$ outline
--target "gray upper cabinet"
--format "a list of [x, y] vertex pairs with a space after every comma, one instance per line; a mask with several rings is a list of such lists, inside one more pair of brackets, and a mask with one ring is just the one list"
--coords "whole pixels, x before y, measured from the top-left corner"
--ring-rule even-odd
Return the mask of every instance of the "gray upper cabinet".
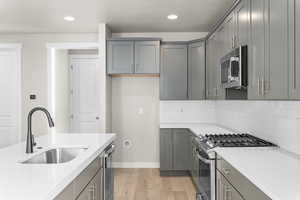
[[135, 44], [135, 73], [140, 73], [144, 74], [151, 73], [159, 73], [160, 50], [159, 45], [160, 47], [159, 41], [136, 41]]
[[225, 20], [223, 25], [225, 30], [224, 32], [225, 36], [225, 41], [227, 49], [228, 47], [228, 52], [232, 49], [236, 47], [236, 38], [237, 40], [236, 33], [236, 23], [235, 14], [233, 11]]
[[160, 56], [160, 41], [123, 41], [113, 40], [111, 41], [107, 41], [107, 74], [133, 74], [135, 73], [140, 74], [159, 74]]
[[[288, 2], [287, 0], [274, 0], [270, 1], [266, 0], [251, 0], [252, 7], [251, 16], [251, 41], [249, 51], [250, 58], [249, 61], [249, 76], [248, 99], [257, 99], [280, 100], [288, 99], [288, 28], [287, 24], [288, 20], [288, 14], [287, 10]], [[257, 19], [257, 16], [264, 16], [260, 19]]]
[[222, 85], [221, 80], [221, 65], [220, 61], [222, 57], [228, 53], [228, 49], [226, 45], [225, 40], [226, 34], [225, 36], [226, 31], [224, 27], [225, 26], [220, 26], [217, 30], [215, 36], [215, 44], [217, 48], [216, 47], [214, 52], [213, 50], [212, 56], [213, 54], [215, 58], [214, 60], [215, 72], [216, 74], [214, 80], [215, 78], [216, 86], [216, 99], [220, 100], [225, 99], [226, 94], [225, 89]]
[[263, 87], [263, 92], [265, 96], [265, 99], [270, 99], [281, 100], [288, 99], [288, 24], [288, 15], [287, 11], [288, 5], [288, 0], [272, 0], [272, 1], [266, 1], [269, 14], [268, 15], [269, 18], [267, 23], [268, 25], [266, 31], [266, 47], [267, 47], [266, 51], [267, 53], [266, 58], [268, 58], [265, 63], [266, 64]]
[[107, 73], [110, 74], [126, 74], [133, 73], [134, 71], [134, 42], [132, 41], [108, 41], [107, 48]]
[[209, 99], [215, 99], [216, 97], [216, 82], [215, 77], [216, 73], [214, 65], [215, 57], [214, 53], [215, 47], [215, 35], [213, 35], [207, 40], [206, 45], [206, 98]]
[[188, 60], [187, 55], [187, 45], [183, 44], [169, 44], [165, 45], [162, 45], [161, 50], [161, 56], [160, 91], [160, 100], [188, 100], [188, 87], [187, 83], [188, 69], [187, 64]]
[[[266, 0], [252, 0], [251, 3], [251, 41], [249, 44], [249, 63], [248, 70], [249, 74], [248, 79], [249, 79], [248, 84], [248, 99], [264, 99], [262, 92], [262, 83], [264, 75], [265, 57], [265, 29], [265, 24], [263, 16], [265, 15], [265, 5]], [[257, 16], [261, 16], [261, 19], [258, 19]]]
[[291, 99], [295, 99], [299, 100], [300, 98], [300, 38], [300, 1], [292, 0], [288, 0], [289, 2], [289, 6], [288, 10], [289, 14], [289, 58], [288, 56], [289, 64], [289, 98]]
[[189, 86], [188, 84], [189, 90], [189, 99], [192, 100], [201, 100], [205, 99], [205, 42], [197, 42], [189, 45], [188, 54], [188, 74]]
[[250, 20], [250, 0], [242, 0], [239, 4], [235, 10], [236, 28], [236, 44], [237, 46], [244, 45], [248, 45], [249, 41]]

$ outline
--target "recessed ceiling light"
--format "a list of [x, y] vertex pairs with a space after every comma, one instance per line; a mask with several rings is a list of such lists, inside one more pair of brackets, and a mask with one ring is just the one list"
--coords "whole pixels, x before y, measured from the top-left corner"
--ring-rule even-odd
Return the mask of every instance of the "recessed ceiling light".
[[178, 16], [175, 14], [171, 14], [166, 17], [170, 20], [174, 20], [178, 19]]
[[72, 16], [65, 16], [64, 19], [66, 21], [74, 21], [76, 19]]

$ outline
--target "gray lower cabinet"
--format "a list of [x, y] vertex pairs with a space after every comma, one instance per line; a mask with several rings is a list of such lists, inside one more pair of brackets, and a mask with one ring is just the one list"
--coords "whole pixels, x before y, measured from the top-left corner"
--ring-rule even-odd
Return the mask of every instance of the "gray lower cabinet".
[[160, 129], [160, 170], [163, 171], [172, 170], [173, 168], [173, 142], [172, 129]]
[[169, 44], [161, 46], [161, 60], [160, 83], [160, 100], [188, 100], [188, 79], [187, 81], [188, 73], [188, 66], [187, 45], [183, 44]]
[[216, 190], [217, 196], [217, 200], [229, 200], [227, 199], [234, 200], [271, 200], [271, 199], [236, 169], [233, 167], [225, 160], [219, 156], [217, 156], [217, 169], [216, 171], [217, 175]]
[[244, 200], [237, 190], [229, 183], [221, 173], [217, 171], [217, 190], [216, 194], [217, 196], [217, 200]]
[[102, 193], [103, 195], [102, 186], [102, 170], [99, 170], [95, 176], [89, 183], [86, 187], [79, 195], [76, 200], [102, 200]]
[[71, 200], [75, 199], [74, 196], [74, 192], [73, 183], [69, 184], [55, 199], [56, 200]]
[[160, 41], [123, 41], [114, 40], [110, 41], [107, 41], [107, 73], [110, 74], [159, 74], [160, 56]]
[[107, 73], [110, 74], [129, 74], [134, 72], [134, 42], [132, 41], [108, 41], [107, 46]]
[[103, 157], [98, 156], [86, 169], [85, 169], [74, 179], [72, 183], [67, 186], [55, 199], [56, 200], [104, 200], [103, 197], [103, 163], [102, 165]]
[[188, 81], [189, 95], [188, 95], [190, 100], [201, 100], [205, 99], [205, 42], [198, 42], [190, 44], [189, 43], [188, 52]]
[[161, 172], [172, 171], [183, 171], [188, 172], [191, 168], [191, 154], [190, 149], [191, 145], [190, 134], [188, 130], [186, 129], [160, 129], [160, 170]]
[[154, 73], [159, 74], [160, 50], [160, 42], [158, 41], [136, 41], [135, 44], [135, 73], [139, 73], [143, 74]]
[[189, 170], [190, 168], [191, 159], [191, 155], [189, 152], [190, 144], [189, 131], [185, 129], [173, 129], [173, 170]]

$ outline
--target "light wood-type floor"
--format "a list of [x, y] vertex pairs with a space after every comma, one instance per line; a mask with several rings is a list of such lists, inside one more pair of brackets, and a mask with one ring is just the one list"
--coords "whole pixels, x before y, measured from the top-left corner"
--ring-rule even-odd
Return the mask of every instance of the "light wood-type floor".
[[190, 177], [159, 177], [159, 169], [115, 169], [115, 200], [195, 200], [196, 193], [195, 188]]

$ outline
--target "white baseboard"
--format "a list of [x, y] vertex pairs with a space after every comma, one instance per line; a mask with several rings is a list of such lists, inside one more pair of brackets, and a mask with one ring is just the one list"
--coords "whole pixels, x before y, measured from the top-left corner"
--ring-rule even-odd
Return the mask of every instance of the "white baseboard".
[[158, 168], [160, 167], [159, 162], [113, 162], [112, 164], [113, 168]]

